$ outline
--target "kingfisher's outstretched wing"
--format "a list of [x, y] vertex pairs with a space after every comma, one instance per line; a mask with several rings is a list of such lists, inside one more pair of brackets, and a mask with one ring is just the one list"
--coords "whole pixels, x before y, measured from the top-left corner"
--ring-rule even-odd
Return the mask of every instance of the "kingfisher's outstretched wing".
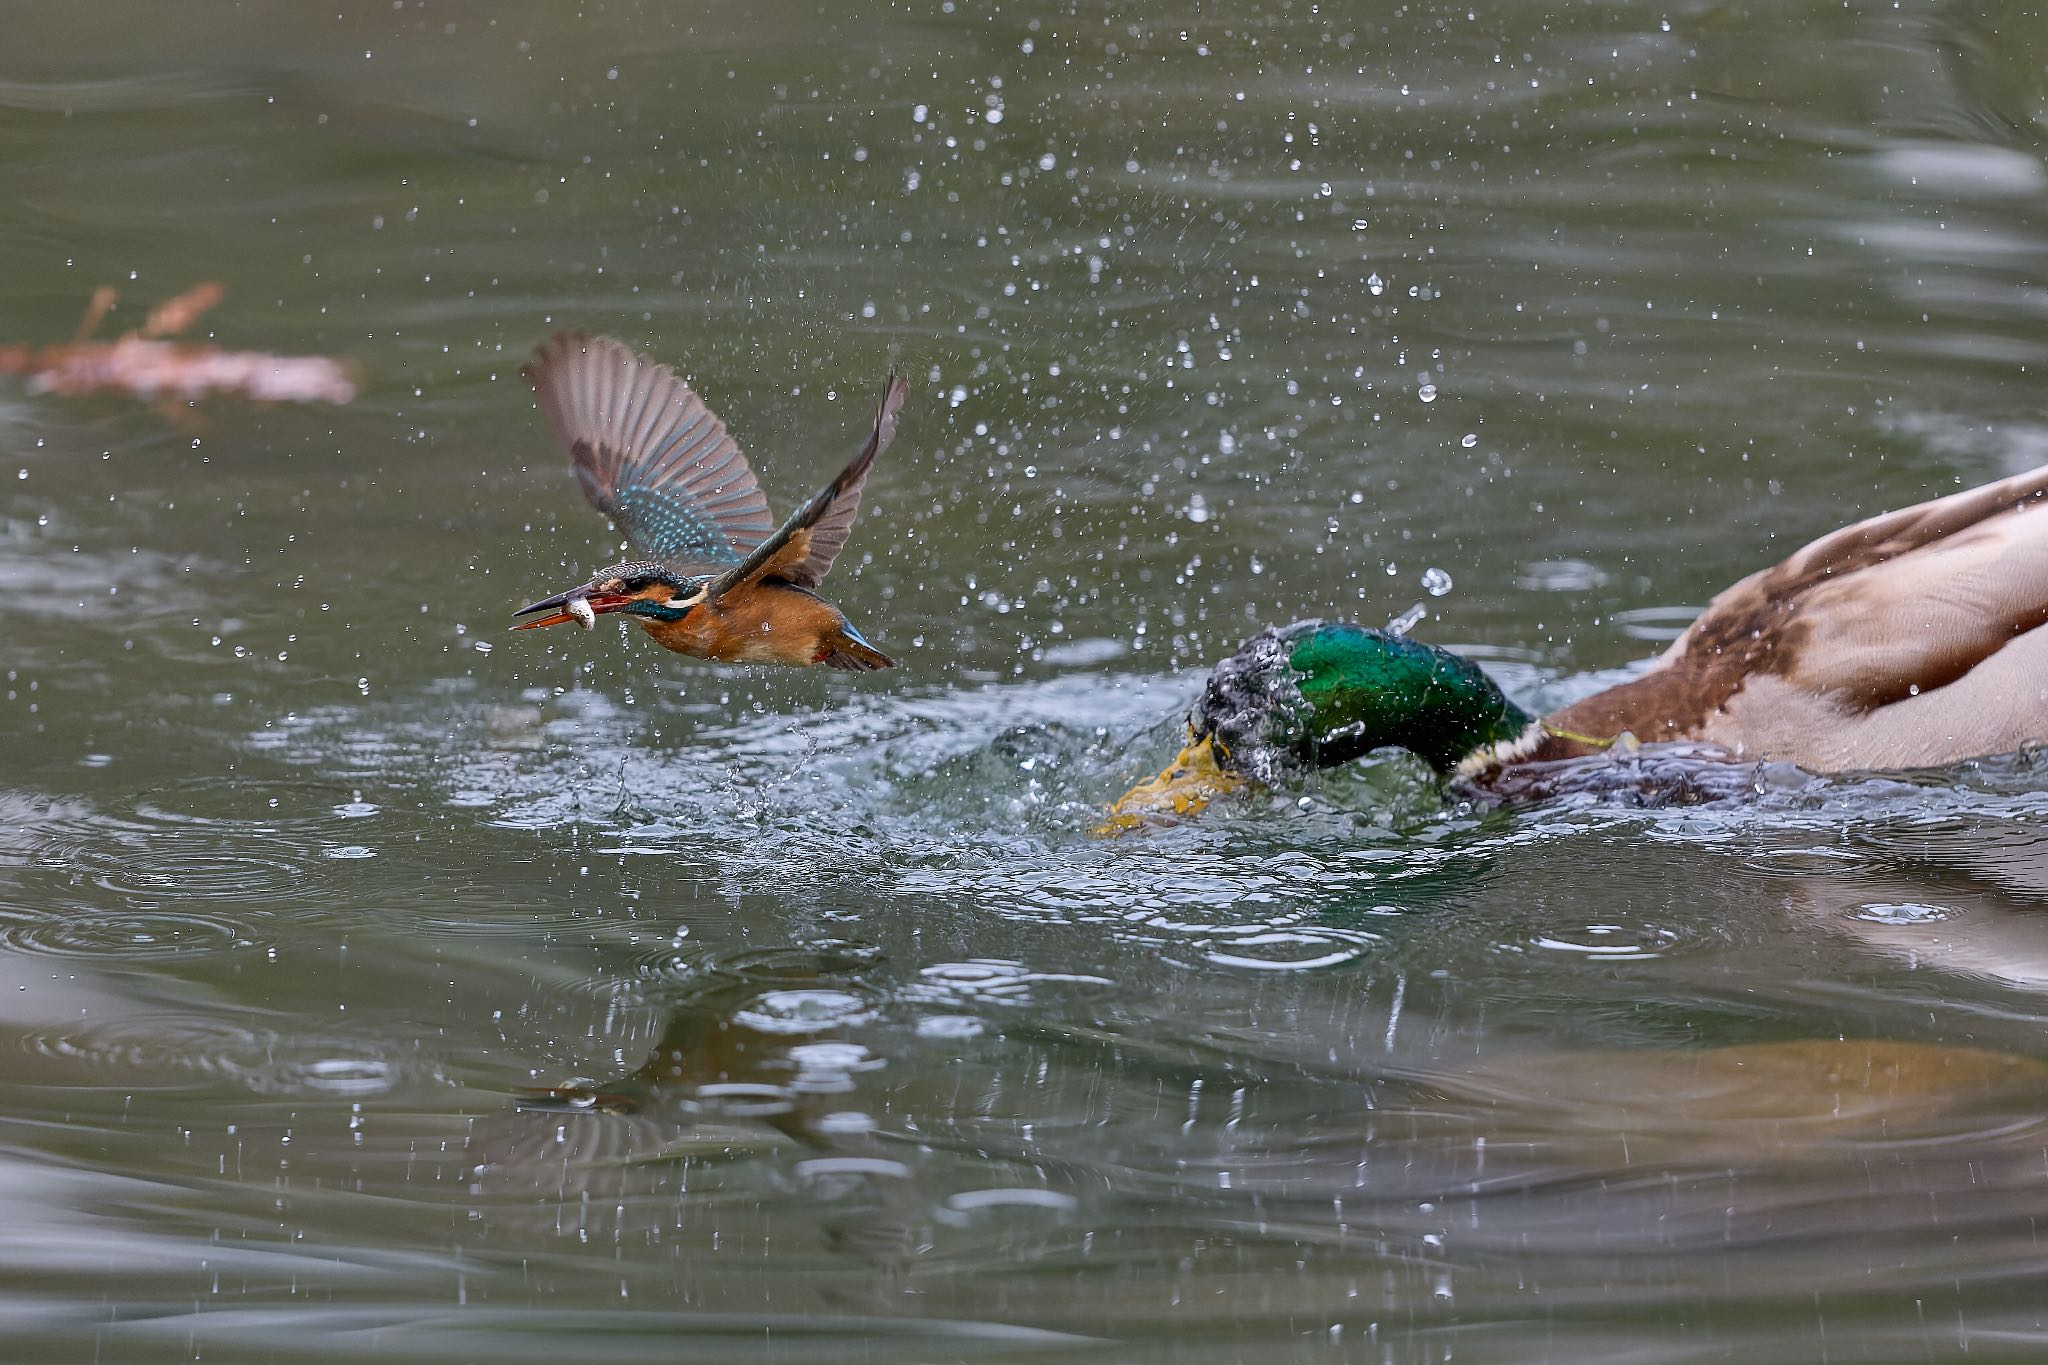
[[815, 588], [830, 569], [847, 540], [858, 512], [866, 477], [875, 459], [895, 437], [901, 407], [908, 392], [907, 382], [893, 374], [887, 380], [868, 441], [832, 487], [835, 491], [810, 527], [809, 552], [804, 561], [787, 577], [799, 587]]
[[588, 500], [612, 520], [639, 553], [674, 566], [720, 570], [743, 559], [775, 530], [756, 477], [721, 421], [673, 370], [611, 338], [561, 332], [542, 344], [522, 370], [570, 457]]
[[827, 572], [847, 538], [858, 511], [862, 488], [877, 456], [893, 439], [909, 385], [893, 374], [887, 379], [868, 440], [842, 471], [795, 510], [772, 535], [706, 585], [706, 596], [713, 600], [756, 575], [801, 531], [808, 531], [808, 553], [793, 569], [776, 571], [787, 581], [805, 589], [815, 588]]

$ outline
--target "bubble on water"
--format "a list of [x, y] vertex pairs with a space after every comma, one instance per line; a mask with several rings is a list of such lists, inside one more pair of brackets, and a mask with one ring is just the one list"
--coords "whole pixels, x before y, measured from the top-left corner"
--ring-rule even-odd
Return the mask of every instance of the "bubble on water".
[[1417, 389], [1417, 397], [1424, 403], [1434, 402], [1438, 394], [1437, 387], [1432, 383], [1424, 383]]
[[985, 1024], [981, 1019], [966, 1015], [933, 1015], [919, 1020], [916, 1029], [917, 1035], [926, 1038], [959, 1041], [978, 1037], [984, 1032]]
[[1468, 433], [1461, 440], [1461, 445], [1463, 448], [1470, 449], [1476, 446], [1478, 442], [1478, 438], [1476, 433]]
[[1953, 917], [1956, 912], [1949, 907], [1917, 903], [1872, 902], [1861, 905], [1848, 912], [1851, 918], [1887, 925], [1915, 925], [1942, 921]]
[[1441, 568], [1431, 567], [1424, 571], [1421, 577], [1421, 584], [1432, 597], [1442, 597], [1451, 591], [1453, 584], [1452, 576]]
[[848, 992], [825, 989], [793, 989], [766, 992], [732, 1016], [735, 1023], [765, 1033], [793, 1035], [815, 1033], [865, 1022], [874, 1016], [874, 1009], [862, 996]]

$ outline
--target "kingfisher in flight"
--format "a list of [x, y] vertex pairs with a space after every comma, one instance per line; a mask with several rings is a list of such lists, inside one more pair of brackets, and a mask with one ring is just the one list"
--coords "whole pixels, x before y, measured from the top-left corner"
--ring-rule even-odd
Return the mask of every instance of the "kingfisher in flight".
[[570, 458], [587, 499], [613, 521], [639, 559], [603, 568], [585, 584], [521, 608], [517, 616], [547, 613], [514, 628], [528, 629], [575, 621], [588, 630], [602, 614], [630, 614], [661, 646], [718, 662], [771, 663], [868, 671], [895, 665], [816, 591], [849, 537], [872, 463], [893, 438], [908, 387], [901, 377], [889, 376], [866, 443], [840, 473], [776, 527], [755, 475], [722, 422], [671, 368], [611, 338], [567, 331], [542, 344], [522, 371]]

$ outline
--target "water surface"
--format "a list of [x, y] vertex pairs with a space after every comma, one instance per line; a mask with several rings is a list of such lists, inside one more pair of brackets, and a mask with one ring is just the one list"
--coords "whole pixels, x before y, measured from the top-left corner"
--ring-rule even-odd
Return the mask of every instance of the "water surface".
[[[14, 1228], [0, 1259], [0, 1323], [45, 1360], [1570, 1361], [2033, 1359], [2042, 1353], [2048, 774], [2024, 756], [1938, 773], [1768, 784], [1749, 802], [1660, 812], [1568, 801], [1517, 814], [1463, 811], [1391, 756], [1138, 840], [1088, 837], [1100, 803], [1167, 758], [1203, 669], [1264, 623], [1428, 609], [1416, 634], [1469, 649], [1533, 706], [1580, 695], [1655, 652], [1716, 589], [1848, 519], [2037, 464], [2048, 207], [2040, 18], [2007, 5], [1409, 6], [1362, 16], [1297, 2], [1188, 7], [415, 4], [191, 9], [90, 1], [17, 7], [0, 93], [15, 189], [0, 212], [5, 341], [67, 339], [97, 284], [122, 290], [110, 332], [200, 279], [229, 288], [200, 330], [224, 345], [347, 357], [369, 384], [347, 408], [160, 407], [1, 389], [0, 1167]], [[913, 398], [830, 589], [900, 670], [855, 678], [710, 669], [615, 630], [510, 634], [508, 612], [614, 557], [515, 375], [534, 343], [564, 326], [609, 331], [674, 362], [703, 389], [787, 507], [851, 453], [886, 371], [913, 376]]]

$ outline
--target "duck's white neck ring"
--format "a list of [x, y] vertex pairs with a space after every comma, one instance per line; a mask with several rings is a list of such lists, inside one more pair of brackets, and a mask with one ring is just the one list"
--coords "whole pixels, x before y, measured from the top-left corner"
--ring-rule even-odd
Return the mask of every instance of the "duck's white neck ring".
[[1484, 745], [1461, 759], [1451, 775], [1455, 779], [1469, 779], [1495, 768], [1523, 760], [1532, 756], [1550, 735], [1542, 719], [1532, 721], [1511, 740]]

